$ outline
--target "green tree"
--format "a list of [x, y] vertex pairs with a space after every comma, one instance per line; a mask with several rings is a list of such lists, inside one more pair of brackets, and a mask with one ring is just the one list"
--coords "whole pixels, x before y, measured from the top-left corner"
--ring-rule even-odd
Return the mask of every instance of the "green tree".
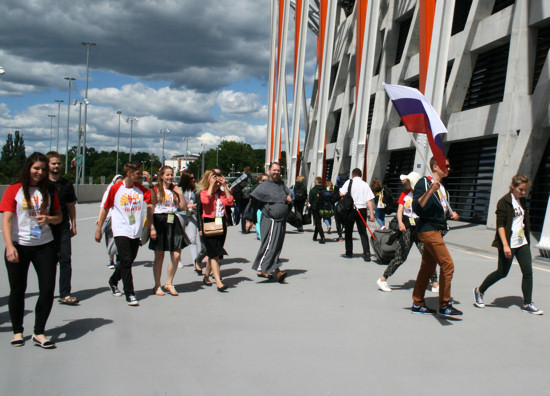
[[25, 146], [23, 137], [17, 129], [14, 134], [8, 134], [5, 145], [3, 146], [0, 161], [0, 182], [4, 184], [15, 182], [24, 163], [26, 159], [25, 150]]

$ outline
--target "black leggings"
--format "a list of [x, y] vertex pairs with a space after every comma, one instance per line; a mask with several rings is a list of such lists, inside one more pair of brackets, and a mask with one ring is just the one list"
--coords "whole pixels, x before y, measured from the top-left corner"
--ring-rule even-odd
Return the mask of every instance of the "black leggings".
[[7, 270], [10, 287], [10, 293], [8, 302], [9, 310], [13, 333], [23, 333], [23, 322], [25, 303], [25, 293], [27, 285], [28, 272], [31, 261], [37, 274], [39, 290], [39, 295], [35, 309], [35, 317], [34, 334], [44, 334], [45, 326], [53, 305], [56, 278], [57, 258], [56, 248], [53, 242], [37, 246], [23, 246], [18, 244], [14, 244], [19, 256], [19, 262], [12, 262], [8, 261], [5, 253], [5, 262]]

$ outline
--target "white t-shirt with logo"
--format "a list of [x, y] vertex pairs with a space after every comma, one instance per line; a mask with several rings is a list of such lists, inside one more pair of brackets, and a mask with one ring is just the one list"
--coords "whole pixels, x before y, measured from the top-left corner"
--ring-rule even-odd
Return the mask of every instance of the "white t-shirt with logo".
[[111, 216], [113, 236], [123, 236], [134, 239], [141, 237], [145, 219], [147, 203], [151, 203], [151, 192], [139, 183], [135, 183], [132, 187], [126, 187], [123, 180], [111, 187], [107, 198], [104, 205], [105, 209], [112, 209]]
[[414, 191], [412, 190], [408, 190], [404, 192], [403, 191], [398, 200], [398, 204], [402, 204], [404, 206], [403, 215], [408, 216], [406, 217], [417, 219], [419, 216], [413, 211], [412, 206]]
[[527, 240], [525, 236], [524, 227], [524, 215], [525, 213], [519, 202], [515, 198], [511, 193], [512, 203], [514, 211], [514, 215], [511, 229], [512, 231], [510, 243], [510, 248], [517, 248], [527, 244]]
[[164, 189], [164, 199], [159, 198], [159, 192], [157, 187], [154, 188], [157, 198], [157, 203], [155, 207], [154, 214], [171, 214], [176, 213], [178, 209], [178, 205], [176, 199], [176, 195], [172, 190]]

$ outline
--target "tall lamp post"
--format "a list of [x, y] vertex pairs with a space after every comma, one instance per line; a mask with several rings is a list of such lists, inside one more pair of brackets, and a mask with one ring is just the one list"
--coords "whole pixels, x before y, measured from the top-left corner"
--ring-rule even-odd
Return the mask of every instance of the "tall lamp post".
[[56, 151], [59, 152], [59, 137], [60, 119], [60, 105], [65, 101], [61, 100], [55, 100], [56, 103], [58, 103], [58, 111], [57, 120], [58, 118], [57, 134]]
[[122, 112], [119, 110], [117, 112], [119, 120], [118, 121], [118, 136], [117, 143], [116, 162], [116, 169], [115, 174], [118, 175], [119, 159], [119, 155], [120, 137], [121, 117]]
[[86, 70], [86, 78], [85, 101], [84, 124], [83, 145], [83, 149], [82, 172], [82, 180], [84, 180], [85, 175], [86, 153], [86, 141], [87, 123], [88, 91], [89, 69], [89, 51], [91, 46], [96, 46], [96, 43], [90, 42], [82, 42], [81, 44], [87, 47]]
[[133, 125], [135, 121], [137, 124], [138, 119], [135, 117], [128, 117], [126, 120], [126, 122], [130, 122], [131, 127], [130, 130], [130, 148], [129, 161], [131, 162], [132, 157], [133, 141]]
[[53, 129], [53, 118], [57, 117], [54, 115], [48, 115], [48, 118], [49, 116], [51, 122], [50, 139], [50, 147], [49, 151], [52, 151], [52, 147]]
[[219, 151], [222, 149], [219, 147], [220, 146], [216, 147], [216, 167], [219, 167]]
[[166, 133], [167, 133], [171, 132], [167, 129], [162, 129], [158, 132], [163, 134], [163, 138], [162, 155], [162, 166], [164, 166], [165, 162], [165, 139]]
[[65, 162], [65, 176], [68, 172], [68, 168], [69, 146], [69, 133], [70, 119], [71, 97], [71, 83], [76, 79], [71, 77], [70, 77], [66, 77], [63, 79], [68, 80], [69, 84], [68, 102], [67, 125], [66, 143]]
[[201, 176], [204, 175], [205, 171], [205, 156], [206, 144], [201, 144], [202, 149], [202, 163], [201, 172]]

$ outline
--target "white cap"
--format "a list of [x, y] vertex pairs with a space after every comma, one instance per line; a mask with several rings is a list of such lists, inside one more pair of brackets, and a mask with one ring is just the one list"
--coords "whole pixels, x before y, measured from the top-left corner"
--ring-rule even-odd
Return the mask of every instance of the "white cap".
[[414, 188], [416, 184], [422, 177], [421, 175], [416, 172], [412, 171], [414, 172], [411, 172], [407, 175], [400, 175], [400, 179], [403, 180], [408, 179], [410, 182], [412, 188], [414, 189]]

